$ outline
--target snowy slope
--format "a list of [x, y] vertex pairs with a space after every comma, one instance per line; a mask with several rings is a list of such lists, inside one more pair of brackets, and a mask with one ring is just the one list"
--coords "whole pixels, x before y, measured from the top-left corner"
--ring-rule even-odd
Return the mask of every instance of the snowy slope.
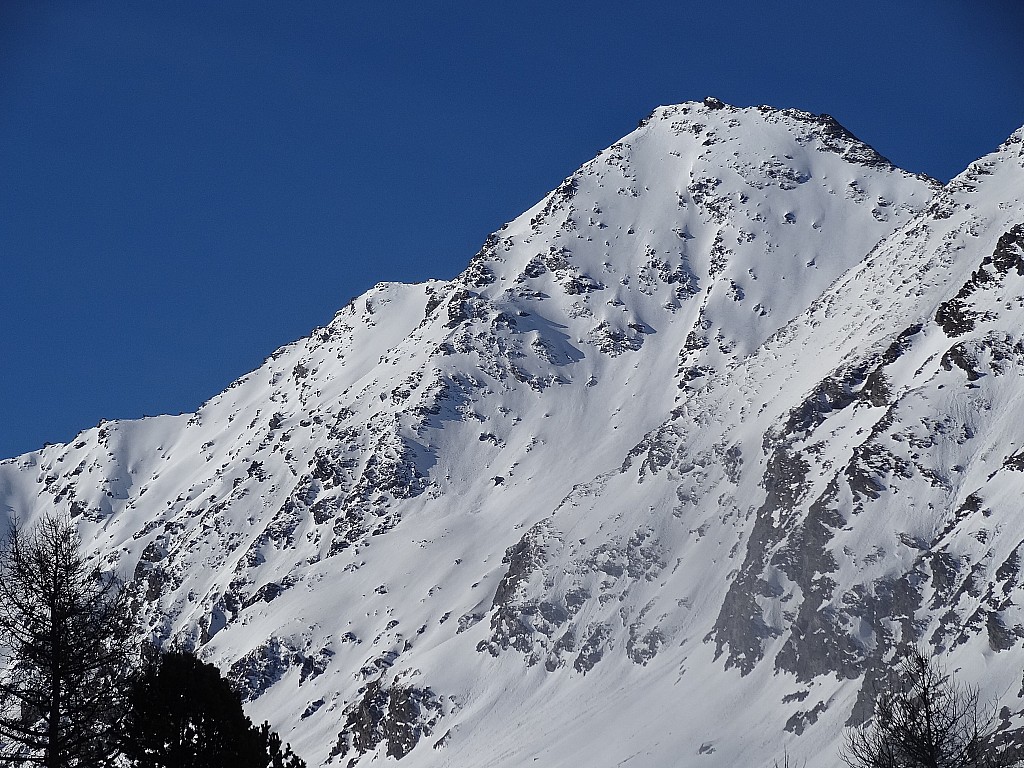
[[827, 117], [764, 107], [739, 109], [710, 100], [657, 109], [639, 128], [589, 162], [541, 202], [494, 234], [455, 281], [380, 285], [338, 313], [328, 326], [281, 350], [192, 415], [100, 424], [74, 441], [0, 463], [0, 509], [25, 521], [55, 506], [75, 514], [90, 550], [131, 579], [154, 637], [193, 645], [232, 674], [255, 718], [268, 718], [312, 765], [402, 761], [407, 766], [770, 765], [784, 750], [811, 765], [832, 765], [842, 725], [866, 707], [872, 679], [902, 643], [929, 642], [1016, 713], [1023, 694], [1018, 559], [1024, 453], [1020, 453], [1024, 218], [1021, 132], [945, 187], [895, 168]]

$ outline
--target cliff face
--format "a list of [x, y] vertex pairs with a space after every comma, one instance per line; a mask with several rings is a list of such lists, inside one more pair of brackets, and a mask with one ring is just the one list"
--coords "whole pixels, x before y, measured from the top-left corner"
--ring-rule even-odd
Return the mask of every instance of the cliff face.
[[378, 286], [190, 415], [101, 424], [73, 441], [0, 463], [0, 509], [27, 521], [50, 508], [71, 511], [96, 557], [130, 578], [153, 636], [193, 645], [238, 683], [255, 718], [269, 719], [312, 765], [399, 760], [410, 766], [621, 765], [770, 765], [784, 750], [811, 765], [832, 765], [842, 726], [868, 707], [873, 681], [901, 645], [930, 644], [1015, 716], [1024, 695], [1019, 549], [1024, 541], [1024, 420], [1018, 405], [1024, 395], [1024, 164], [1021, 132], [945, 186], [897, 169], [826, 116], [766, 108], [739, 109], [712, 100], [657, 109], [640, 127], [580, 169], [536, 206], [491, 236], [454, 282]]

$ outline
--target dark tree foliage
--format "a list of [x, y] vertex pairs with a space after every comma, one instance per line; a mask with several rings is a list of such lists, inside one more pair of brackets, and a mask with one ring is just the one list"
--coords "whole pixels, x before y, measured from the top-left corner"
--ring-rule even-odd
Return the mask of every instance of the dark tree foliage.
[[201, 661], [194, 654], [183, 651], [162, 652], [153, 648], [147, 655], [141, 671], [130, 690], [128, 714], [124, 726], [122, 745], [126, 756], [137, 768], [305, 768], [304, 764], [266, 723], [256, 728], [242, 710], [241, 699], [215, 666]]
[[132, 664], [131, 652], [134, 628], [123, 586], [115, 577], [90, 566], [81, 553], [80, 540], [74, 525], [66, 517], [46, 516], [27, 534], [15, 522], [0, 549], [0, 764], [72, 768], [110, 765], [117, 752], [114, 729], [123, 710], [123, 693]]
[[265, 722], [256, 731], [256, 736], [259, 741], [261, 758], [265, 755], [266, 762], [261, 762], [259, 766], [269, 768], [305, 768], [305, 762], [292, 752], [290, 744], [283, 744], [279, 735], [270, 729], [269, 723]]
[[890, 690], [884, 691], [876, 699], [874, 717], [862, 727], [848, 730], [841, 758], [851, 768], [1001, 768], [1015, 764], [1006, 753], [998, 751], [996, 741], [998, 721], [993, 707], [986, 707], [979, 701], [979, 689], [961, 684], [934, 659], [915, 649], [899, 666]]

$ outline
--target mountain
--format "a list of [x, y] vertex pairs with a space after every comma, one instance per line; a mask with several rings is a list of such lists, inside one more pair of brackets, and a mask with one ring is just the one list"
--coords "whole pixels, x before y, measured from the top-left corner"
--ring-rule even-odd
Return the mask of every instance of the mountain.
[[864, 720], [880, 675], [907, 644], [926, 645], [998, 703], [1007, 729], [1018, 727], [1024, 697], [1021, 556], [1024, 539], [1024, 380], [1024, 128], [947, 185], [898, 169], [827, 116], [765, 107], [738, 108], [710, 99], [655, 110], [637, 129], [584, 165], [541, 202], [491, 236], [458, 279], [413, 285], [381, 284], [189, 415], [102, 423], [74, 440], [0, 463], [0, 510], [25, 522], [50, 509], [69, 511], [101, 564], [129, 578], [152, 637], [189, 646], [230, 673], [255, 720], [268, 719], [311, 765], [365, 765], [401, 759], [403, 766], [767, 766], [785, 752], [809, 766], [834, 765], [843, 725]]

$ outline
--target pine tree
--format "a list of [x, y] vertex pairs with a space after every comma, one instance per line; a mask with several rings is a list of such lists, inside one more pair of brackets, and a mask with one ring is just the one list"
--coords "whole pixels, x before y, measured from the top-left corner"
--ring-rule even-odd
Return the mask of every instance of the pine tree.
[[214, 665], [203, 662], [190, 652], [151, 649], [130, 691], [128, 714], [124, 724], [122, 745], [126, 757], [138, 768], [305, 768], [304, 764], [266, 723], [257, 728], [244, 713], [240, 698]]
[[0, 548], [0, 764], [31, 764], [54, 768], [107, 766], [116, 754], [115, 729], [122, 712], [123, 694], [131, 666], [133, 626], [123, 585], [114, 576], [89, 565], [81, 550], [81, 543], [74, 525], [66, 518], [54, 515], [43, 517], [28, 534], [15, 523]]

